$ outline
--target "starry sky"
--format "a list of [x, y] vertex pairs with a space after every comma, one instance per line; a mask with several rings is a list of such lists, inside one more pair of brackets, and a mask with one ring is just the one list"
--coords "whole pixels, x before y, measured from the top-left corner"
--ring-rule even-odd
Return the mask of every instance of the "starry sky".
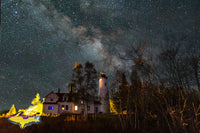
[[188, 49], [193, 49], [200, 52], [200, 42], [199, 38], [200, 34], [200, 0], [109, 0], [1, 0], [0, 50], [0, 111], [9, 109], [13, 103], [18, 109], [28, 107], [38, 91], [42, 98], [51, 91], [56, 91], [58, 87], [61, 88], [61, 92], [66, 92], [67, 88], [65, 83], [70, 82], [72, 69], [76, 61], [83, 63], [87, 61], [93, 62], [98, 72], [105, 71], [109, 78], [109, 82], [112, 82], [113, 76], [116, 68], [128, 71], [133, 62], [126, 60], [119, 59], [119, 54], [126, 57], [131, 46], [137, 46], [142, 44], [146, 44], [146, 52], [152, 54], [154, 63], [158, 62], [156, 56], [164, 49], [173, 44], [181, 44], [181, 52], [185, 54], [189, 53]]

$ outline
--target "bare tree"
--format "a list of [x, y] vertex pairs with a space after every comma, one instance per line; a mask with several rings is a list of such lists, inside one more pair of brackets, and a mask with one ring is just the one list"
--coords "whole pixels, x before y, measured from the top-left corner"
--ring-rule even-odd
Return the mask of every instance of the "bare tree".
[[197, 86], [199, 89], [199, 74], [198, 72], [199, 68], [199, 64], [198, 66], [200, 56], [196, 53], [190, 54], [188, 53], [187, 55], [180, 52], [179, 53], [180, 45], [179, 45], [175, 47], [170, 47], [162, 51], [159, 56], [160, 62], [161, 62], [159, 66], [160, 68], [160, 73], [159, 71], [160, 77], [160, 81], [164, 83], [165, 83], [165, 85], [176, 88], [191, 88], [191, 86]]
[[151, 54], [146, 52], [146, 54], [145, 51], [145, 46], [146, 48], [145, 43], [144, 45], [134, 46], [132, 44], [130, 50], [126, 56], [119, 55], [120, 58], [124, 60], [131, 60], [133, 62], [132, 69], [134, 69], [142, 80], [145, 81], [145, 80], [150, 82], [158, 75], [156, 75], [154, 63], [153, 64], [152, 58], [149, 58], [145, 57], [145, 53], [146, 55], [147, 53], [149, 57], [153, 57], [152, 56]]
[[195, 82], [196, 80], [196, 85], [197, 85], [199, 92], [200, 90], [200, 72], [199, 74], [200, 68], [200, 54], [194, 54], [196, 55], [192, 55], [189, 60], [190, 60], [190, 64], [193, 71], [194, 77]]

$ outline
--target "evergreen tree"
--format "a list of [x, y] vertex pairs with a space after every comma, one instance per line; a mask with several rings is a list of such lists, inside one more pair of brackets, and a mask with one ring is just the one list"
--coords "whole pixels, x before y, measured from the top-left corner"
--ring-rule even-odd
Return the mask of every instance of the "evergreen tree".
[[86, 62], [85, 64], [84, 73], [85, 71], [84, 76], [85, 82], [85, 86], [87, 89], [87, 91], [85, 91], [89, 94], [87, 95], [94, 96], [97, 94], [97, 80], [98, 82], [97, 77], [97, 72], [93, 64], [89, 62]]
[[75, 66], [74, 66], [72, 74], [71, 85], [73, 89], [72, 91], [75, 92], [79, 91], [77, 90], [80, 89], [82, 86], [83, 88], [83, 77], [84, 79], [83, 74], [83, 69], [82, 64], [79, 64], [76, 62]]
[[114, 83], [116, 86], [115, 90], [113, 94], [113, 100], [115, 107], [115, 108], [119, 113], [125, 111], [127, 108], [127, 103], [128, 93], [129, 85], [127, 81], [126, 76], [124, 72], [117, 71], [115, 77], [116, 75], [115, 83]]
[[76, 62], [74, 69], [73, 67], [72, 82], [72, 88], [75, 88], [76, 92], [76, 96], [79, 97], [77, 98], [83, 100], [84, 108], [84, 112], [85, 120], [87, 120], [88, 116], [87, 109], [88, 103], [89, 101], [94, 99], [95, 95], [97, 90], [96, 91], [97, 85], [97, 72], [93, 64], [89, 62], [87, 62], [86, 61], [84, 69], [83, 66], [81, 64], [77, 64]]

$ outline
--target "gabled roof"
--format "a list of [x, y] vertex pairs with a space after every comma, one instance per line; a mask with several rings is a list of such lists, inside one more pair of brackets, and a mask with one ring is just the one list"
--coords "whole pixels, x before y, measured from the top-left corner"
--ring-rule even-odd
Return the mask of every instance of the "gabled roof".
[[56, 104], [57, 106], [57, 102], [45, 102], [42, 104]]
[[[47, 98], [50, 94], [57, 94], [52, 91], [43, 98]], [[58, 94], [57, 96], [59, 97]]]
[[[43, 98], [47, 98], [50, 94], [54, 94], [58, 97], [58, 101], [54, 102], [49, 102], [47, 103], [56, 104], [58, 102], [65, 102], [63, 100], [65, 99], [62, 97], [66, 97], [64, 96], [68, 97], [68, 101], [71, 101], [72, 98], [70, 98], [69, 99], [70, 95], [69, 93], [56, 93], [52, 91]], [[44, 102], [45, 104], [48, 102]]]
[[[66, 93], [54, 93], [52, 90], [49, 94], [44, 97], [45, 98], [47, 98], [50, 94], [54, 94], [58, 97], [58, 101], [54, 102], [44, 102], [44, 104], [57, 104], [59, 102], [77, 102], [77, 98], [76, 94]], [[89, 98], [90, 101], [94, 101], [94, 104], [102, 104], [99, 102], [100, 101], [96, 99], [98, 98]], [[66, 96], [67, 98], [68, 96], [67, 101], [64, 101], [64, 97]]]
[[57, 103], [59, 101], [63, 101], [63, 97], [68, 95], [66, 94], [68, 93], [54, 93], [59, 97]]

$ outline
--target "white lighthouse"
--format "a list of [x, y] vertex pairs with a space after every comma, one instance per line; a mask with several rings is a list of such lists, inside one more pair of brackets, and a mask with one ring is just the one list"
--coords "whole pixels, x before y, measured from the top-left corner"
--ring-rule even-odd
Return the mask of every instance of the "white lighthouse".
[[107, 77], [105, 73], [101, 72], [100, 74], [99, 81], [99, 99], [101, 103], [100, 108], [100, 112], [103, 113], [109, 113], [110, 111], [109, 98], [109, 94], [107, 84]]

